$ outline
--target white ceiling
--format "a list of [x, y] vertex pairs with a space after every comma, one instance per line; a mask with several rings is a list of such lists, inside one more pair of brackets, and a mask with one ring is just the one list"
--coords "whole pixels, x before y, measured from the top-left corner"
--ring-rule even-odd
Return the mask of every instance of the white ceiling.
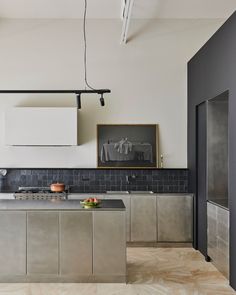
[[[135, 0], [132, 14], [132, 18], [228, 18], [236, 9], [236, 0]], [[84, 0], [0, 0], [0, 18], [82, 18], [84, 5]], [[88, 18], [120, 18], [121, 10], [121, 0], [88, 0]]]

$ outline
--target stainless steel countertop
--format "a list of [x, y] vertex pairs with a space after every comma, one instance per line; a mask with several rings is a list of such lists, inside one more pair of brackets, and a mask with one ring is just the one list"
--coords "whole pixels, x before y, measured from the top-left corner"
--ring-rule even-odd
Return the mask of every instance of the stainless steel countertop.
[[9, 199], [5, 200], [1, 199], [0, 202], [0, 210], [26, 210], [26, 211], [30, 210], [34, 211], [35, 210], [48, 210], [50, 211], [55, 210], [59, 211], [62, 210], [66, 210], [73, 211], [71, 210], [82, 211], [124, 211], [125, 207], [123, 201], [118, 199], [107, 200], [103, 200], [98, 208], [84, 209], [80, 202], [82, 200], [19, 200]]

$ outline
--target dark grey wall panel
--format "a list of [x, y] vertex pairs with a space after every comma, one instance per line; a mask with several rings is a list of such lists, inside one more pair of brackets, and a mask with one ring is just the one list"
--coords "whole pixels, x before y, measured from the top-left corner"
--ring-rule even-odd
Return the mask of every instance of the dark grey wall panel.
[[234, 13], [226, 22], [200, 50], [188, 63], [188, 163], [190, 171], [189, 176], [189, 190], [196, 193], [196, 106], [201, 103], [222, 93], [229, 90], [229, 198], [230, 220], [230, 283], [236, 290], [236, 201], [236, 152], [236, 136], [235, 132], [236, 128], [236, 85], [235, 81], [236, 73], [236, 13]]
[[205, 256], [207, 256], [207, 218], [206, 187], [207, 189], [206, 180], [206, 163], [207, 157], [206, 159], [207, 154], [206, 143], [207, 136], [206, 117], [206, 103], [202, 103], [196, 107], [197, 131], [197, 136], [196, 140], [197, 146], [197, 176], [196, 180], [197, 184], [196, 196], [197, 194], [196, 213], [197, 220], [196, 229], [196, 234], [195, 245], [201, 252]]

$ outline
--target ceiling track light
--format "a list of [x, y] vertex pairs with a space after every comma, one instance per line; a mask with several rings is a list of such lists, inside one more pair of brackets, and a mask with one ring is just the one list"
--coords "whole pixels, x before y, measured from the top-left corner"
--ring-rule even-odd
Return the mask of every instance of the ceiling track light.
[[[90, 93], [96, 93], [101, 95], [100, 100], [100, 102], [101, 106], [105, 106], [105, 102], [104, 97], [103, 98], [104, 93], [109, 93], [112, 91], [108, 89], [97, 89], [91, 86], [92, 85], [88, 82], [87, 73], [87, 45], [86, 26], [87, 8], [87, 0], [84, 0], [84, 6], [83, 25], [83, 31], [84, 49], [84, 74], [85, 90], [83, 91], [78, 92], [75, 94]], [[78, 109], [82, 108], [81, 107], [81, 99], [78, 100], [78, 95], [77, 97], [77, 101]], [[87, 86], [88, 90], [86, 88]]]
[[77, 108], [80, 109], [81, 109], [81, 94], [79, 93], [76, 94], [77, 104]]
[[105, 105], [104, 96], [103, 98], [104, 93], [111, 93], [111, 89], [96, 89], [90, 86], [88, 82], [87, 75], [87, 52], [86, 31], [86, 24], [87, 4], [87, 0], [84, 0], [85, 6], [84, 10], [83, 27], [84, 47], [84, 75], [85, 87], [88, 87], [88, 89], [85, 88], [84, 90], [79, 89], [67, 90], [15, 90], [0, 90], [0, 93], [15, 93], [19, 94], [24, 93], [24, 94], [29, 93], [33, 93], [46, 94], [44, 93], [53, 94], [59, 93], [62, 94], [69, 93], [74, 94], [76, 95], [77, 107], [79, 109], [81, 109], [81, 94], [96, 94], [101, 95], [100, 100], [101, 107]]
[[63, 94], [74, 94], [76, 95], [77, 107], [79, 109], [81, 109], [81, 94], [96, 94], [101, 95], [100, 100], [101, 107], [105, 105], [104, 96], [103, 98], [104, 93], [111, 93], [111, 90], [109, 89], [93, 89], [95, 90], [87, 89], [83, 90], [77, 89], [74, 90], [0, 90], [0, 94], [2, 93], [7, 94], [5, 93], [24, 94], [28, 93], [37, 94], [58, 94], [56, 93]]
[[101, 92], [100, 103], [102, 107], [105, 106], [105, 101], [103, 96], [103, 92], [102, 94]]
[[105, 106], [105, 102], [104, 97], [103, 98], [104, 93], [111, 93], [111, 90], [107, 89], [95, 89], [93, 90], [90, 89], [86, 90], [77, 90], [73, 92], [76, 94], [77, 104], [77, 108], [80, 109], [81, 109], [81, 94], [97, 94], [101, 95], [100, 100], [100, 104], [101, 106]]

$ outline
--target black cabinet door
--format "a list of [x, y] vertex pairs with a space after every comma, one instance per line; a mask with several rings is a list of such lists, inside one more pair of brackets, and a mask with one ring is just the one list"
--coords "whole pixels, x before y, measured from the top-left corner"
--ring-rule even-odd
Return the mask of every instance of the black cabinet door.
[[197, 130], [196, 134], [197, 136], [196, 141], [197, 139], [197, 173], [196, 210], [196, 232], [197, 248], [206, 258], [207, 254], [207, 201], [206, 203], [207, 197], [207, 180], [206, 182], [207, 177], [206, 173], [207, 167], [207, 108], [206, 103], [200, 103], [196, 108], [196, 116], [197, 120], [196, 124]]

